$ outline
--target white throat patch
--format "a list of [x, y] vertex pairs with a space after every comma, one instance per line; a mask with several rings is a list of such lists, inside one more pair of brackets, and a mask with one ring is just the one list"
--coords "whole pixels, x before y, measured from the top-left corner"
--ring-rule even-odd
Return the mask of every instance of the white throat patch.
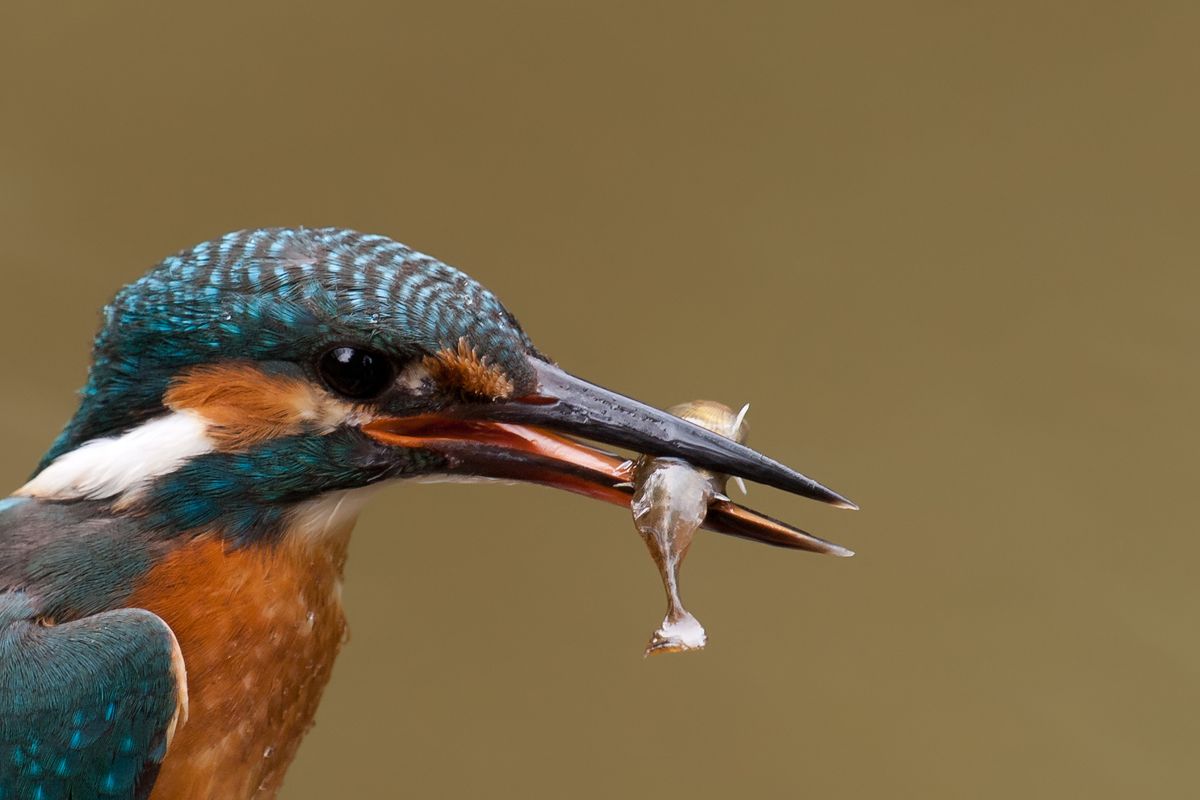
[[347, 537], [368, 500], [380, 489], [380, 484], [354, 489], [330, 492], [299, 504], [293, 509], [288, 534], [296, 541], [310, 545], [318, 545], [339, 537]]
[[151, 420], [119, 436], [93, 440], [59, 457], [15, 494], [53, 500], [102, 499], [118, 497], [130, 501], [154, 478], [174, 472], [192, 458], [214, 451], [216, 445], [208, 433], [208, 425], [202, 417], [190, 411], [177, 411]]

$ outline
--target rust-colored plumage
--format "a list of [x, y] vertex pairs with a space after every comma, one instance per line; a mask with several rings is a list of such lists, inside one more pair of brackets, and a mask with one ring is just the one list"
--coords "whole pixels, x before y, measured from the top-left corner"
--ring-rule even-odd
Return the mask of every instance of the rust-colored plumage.
[[514, 390], [513, 382], [499, 366], [490, 363], [476, 351], [465, 338], [460, 338], [455, 348], [444, 348], [435, 354], [424, 359], [424, 365], [433, 380], [445, 389], [452, 390], [467, 396], [495, 400], [511, 397]]
[[268, 374], [251, 364], [232, 363], [196, 367], [184, 373], [172, 383], [164, 398], [165, 404], [174, 411], [187, 410], [200, 414], [210, 423], [209, 432], [222, 450], [244, 450], [270, 439], [302, 433], [307, 429], [329, 430], [352, 412], [352, 406], [329, 395], [308, 381], [293, 377]]
[[189, 720], [179, 728], [155, 785], [152, 799], [203, 797], [273, 798], [302, 738], [311, 725], [321, 695], [347, 630], [340, 599], [342, 571], [350, 532], [350, 524], [317, 540], [287, 535], [279, 543], [233, 550], [216, 535], [201, 536], [171, 552], [150, 572], [128, 601], [131, 606], [148, 609], [162, 617], [176, 634], [186, 667], [190, 702]]

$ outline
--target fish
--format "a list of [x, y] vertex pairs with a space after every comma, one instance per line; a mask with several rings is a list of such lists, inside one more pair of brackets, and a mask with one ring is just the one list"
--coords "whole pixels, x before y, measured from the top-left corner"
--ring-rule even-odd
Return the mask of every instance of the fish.
[[[632, 464], [633, 488], [631, 507], [635, 527], [643, 539], [660, 573], [667, 599], [667, 612], [660, 626], [654, 631], [644, 652], [645, 656], [701, 650], [707, 645], [707, 635], [702, 625], [682, 604], [679, 589], [679, 573], [696, 531], [704, 522], [713, 500], [728, 501], [725, 493], [728, 476], [698, 468], [679, 458], [641, 456]], [[742, 444], [748, 436], [747, 405], [737, 412], [717, 401], [698, 400], [669, 407], [668, 412]]]

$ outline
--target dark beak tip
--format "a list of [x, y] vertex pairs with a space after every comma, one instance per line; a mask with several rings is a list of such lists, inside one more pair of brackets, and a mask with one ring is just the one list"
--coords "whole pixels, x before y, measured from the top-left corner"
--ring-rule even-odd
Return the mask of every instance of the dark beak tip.
[[806, 479], [807, 483], [803, 491], [797, 491], [797, 493], [844, 510], [856, 511], [860, 510], [859, 505], [835, 491], [817, 482]]

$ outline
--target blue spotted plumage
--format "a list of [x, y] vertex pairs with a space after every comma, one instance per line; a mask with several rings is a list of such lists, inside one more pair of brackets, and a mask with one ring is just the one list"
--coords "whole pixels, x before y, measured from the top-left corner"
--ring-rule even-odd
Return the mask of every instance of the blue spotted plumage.
[[168, 741], [179, 712], [180, 675], [174, 667], [175, 639], [166, 624], [150, 612], [138, 609], [114, 610], [49, 628], [32, 618], [35, 604], [20, 592], [0, 594], [0, 771], [0, 800], [67, 800], [71, 798], [147, 798], [156, 772], [166, 754]]
[[180, 369], [233, 354], [258, 361], [297, 362], [328, 342], [366, 340], [400, 358], [452, 346], [465, 335], [482, 351], [490, 353], [510, 372], [525, 372], [521, 357], [534, 349], [516, 321], [492, 293], [460, 271], [383, 236], [361, 234], [340, 229], [277, 229], [239, 231], [164, 259], [153, 271], [121, 291], [105, 311], [105, 325], [96, 341], [92, 366], [79, 413], [43, 459], [42, 466], [83, 442], [119, 430], [157, 413], [167, 384]]

